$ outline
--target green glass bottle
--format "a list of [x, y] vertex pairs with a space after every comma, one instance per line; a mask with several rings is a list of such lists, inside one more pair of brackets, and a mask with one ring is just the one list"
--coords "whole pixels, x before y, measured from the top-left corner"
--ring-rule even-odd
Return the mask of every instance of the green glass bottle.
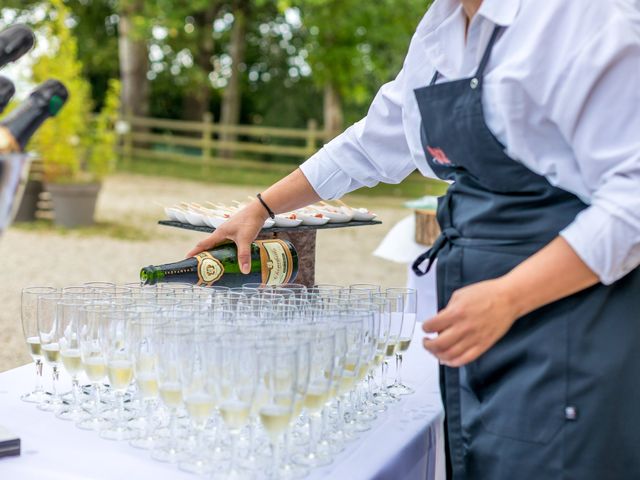
[[289, 241], [278, 239], [258, 240], [251, 244], [251, 272], [245, 275], [241, 273], [237, 258], [237, 249], [235, 244], [226, 244], [178, 262], [143, 268], [140, 273], [141, 283], [145, 285], [153, 285], [160, 282], [181, 282], [195, 284], [201, 286], [222, 285], [230, 287], [241, 286], [246, 283], [261, 283], [267, 285], [277, 285], [294, 282], [298, 271], [298, 256], [294, 247]]

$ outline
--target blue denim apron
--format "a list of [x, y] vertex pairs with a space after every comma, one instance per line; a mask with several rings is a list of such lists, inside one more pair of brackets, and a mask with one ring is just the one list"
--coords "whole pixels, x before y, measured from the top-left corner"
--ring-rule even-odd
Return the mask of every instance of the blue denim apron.
[[[607, 479], [640, 479], [640, 272], [639, 268], [609, 287], [600, 284], [543, 307], [517, 320], [505, 336], [477, 360], [461, 368], [441, 367], [440, 383], [446, 412], [448, 478], [480, 480]], [[438, 177], [453, 182], [445, 196], [439, 199], [437, 215], [442, 233], [430, 250], [417, 260], [413, 270], [422, 275], [421, 264], [428, 260], [427, 271], [437, 255], [437, 283], [439, 308], [446, 306], [453, 292], [466, 285], [502, 276], [547, 244], [587, 206], [577, 196], [551, 185], [546, 179], [509, 157], [485, 123], [482, 104], [483, 74], [501, 26], [494, 31], [474, 77], [436, 84], [437, 71], [430, 84], [415, 91], [422, 119], [421, 136], [429, 164]]]

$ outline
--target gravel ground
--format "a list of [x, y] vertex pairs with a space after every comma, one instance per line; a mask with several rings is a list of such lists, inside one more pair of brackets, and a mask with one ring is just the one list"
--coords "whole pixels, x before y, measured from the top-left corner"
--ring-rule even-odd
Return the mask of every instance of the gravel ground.
[[[0, 372], [28, 362], [20, 325], [20, 291], [24, 286], [47, 285], [61, 286], [79, 284], [86, 281], [109, 281], [121, 283], [136, 281], [141, 266], [179, 260], [203, 234], [159, 226], [155, 222], [164, 216], [160, 205], [168, 205], [183, 201], [196, 201], [204, 204], [205, 200], [228, 202], [234, 199], [241, 200], [259, 190], [254, 187], [239, 187], [128, 175], [114, 175], [106, 181], [98, 202], [97, 220], [131, 226], [142, 232], [143, 240], [126, 240], [100, 235], [83, 235], [50, 231], [28, 230], [21, 227], [11, 228], [0, 241], [0, 258], [4, 259], [0, 277], [0, 341], [4, 346], [0, 351]], [[359, 197], [351, 202], [356, 206], [366, 206], [375, 210], [384, 223], [380, 226], [327, 231], [318, 233], [316, 281], [320, 283], [376, 283], [386, 286], [404, 285], [406, 272], [405, 266], [373, 257], [371, 254], [385, 234], [394, 223], [408, 214], [397, 199], [370, 199]]]

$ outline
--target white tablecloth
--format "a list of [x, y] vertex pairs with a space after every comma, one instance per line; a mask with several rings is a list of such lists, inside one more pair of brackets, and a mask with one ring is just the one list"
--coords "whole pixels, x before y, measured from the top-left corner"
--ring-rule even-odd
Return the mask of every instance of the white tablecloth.
[[[176, 480], [197, 478], [171, 465], [159, 463], [149, 458], [147, 452], [130, 447], [127, 443], [100, 439], [96, 433], [77, 429], [72, 423], [57, 419], [50, 413], [40, 411], [34, 405], [22, 402], [18, 396], [33, 387], [34, 366], [27, 365], [0, 374], [0, 423], [22, 439], [22, 456], [0, 459], [0, 480], [84, 480], [95, 479]], [[441, 444], [442, 408], [438, 390], [437, 361], [421, 348], [421, 336], [418, 324], [414, 341], [407, 353], [404, 372], [405, 382], [416, 390], [415, 394], [405, 397], [378, 418], [371, 431], [364, 433], [358, 442], [350, 444], [336, 459], [332, 465], [312, 472], [308, 479], [356, 480], [360, 479], [419, 480], [441, 478], [442, 466], [442, 454], [434, 447]]]

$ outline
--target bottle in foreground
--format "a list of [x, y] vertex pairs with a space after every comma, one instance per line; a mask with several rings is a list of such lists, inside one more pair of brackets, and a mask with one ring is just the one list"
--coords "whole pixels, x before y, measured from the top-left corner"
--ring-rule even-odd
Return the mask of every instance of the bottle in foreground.
[[0, 154], [14, 153], [23, 151], [30, 138], [46, 119], [56, 115], [68, 98], [68, 91], [61, 82], [54, 80], [47, 80], [33, 91], [28, 98], [0, 122]]
[[240, 271], [235, 244], [226, 244], [181, 261], [173, 263], [143, 268], [140, 273], [141, 282], [146, 285], [153, 285], [159, 282], [179, 282], [192, 283], [201, 286], [211, 286], [215, 284], [233, 287], [252, 282], [268, 285], [277, 285], [294, 282], [298, 271], [298, 256], [294, 247], [290, 242], [279, 239], [259, 240], [251, 244], [251, 272], [246, 275]]

